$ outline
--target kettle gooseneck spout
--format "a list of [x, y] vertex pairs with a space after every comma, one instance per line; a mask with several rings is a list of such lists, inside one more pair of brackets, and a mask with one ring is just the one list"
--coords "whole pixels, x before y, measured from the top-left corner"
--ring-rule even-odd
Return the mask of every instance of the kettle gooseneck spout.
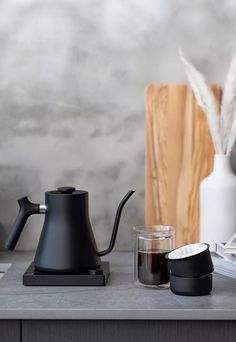
[[106, 250], [99, 252], [96, 253], [100, 256], [103, 256], [111, 252], [114, 247], [114, 246], [116, 239], [118, 229], [121, 215], [123, 208], [125, 204], [128, 200], [135, 192], [134, 190], [130, 190], [124, 197], [121, 201], [118, 207], [116, 214], [114, 223], [113, 228], [112, 234], [109, 246]]

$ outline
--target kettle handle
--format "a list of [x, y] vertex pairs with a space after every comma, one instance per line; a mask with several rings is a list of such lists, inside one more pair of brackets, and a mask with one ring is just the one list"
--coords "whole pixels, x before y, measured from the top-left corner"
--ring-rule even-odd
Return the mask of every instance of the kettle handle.
[[5, 243], [5, 247], [10, 250], [14, 250], [15, 247], [24, 227], [27, 220], [29, 216], [33, 214], [40, 213], [40, 204], [35, 204], [29, 201], [28, 197], [23, 197], [18, 200], [18, 202], [20, 209], [16, 219], [12, 227], [9, 235]]
[[112, 234], [109, 247], [105, 250], [97, 253], [99, 256], [103, 256], [111, 252], [114, 246], [116, 238], [120, 220], [121, 213], [125, 204], [128, 200], [135, 192], [134, 190], [130, 190], [124, 197], [121, 201], [118, 207], [116, 214], [115, 220], [114, 222]]

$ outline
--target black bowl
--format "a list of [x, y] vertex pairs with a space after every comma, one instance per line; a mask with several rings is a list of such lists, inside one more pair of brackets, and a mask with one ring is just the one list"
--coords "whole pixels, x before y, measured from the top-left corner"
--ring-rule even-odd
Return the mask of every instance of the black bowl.
[[189, 296], [200, 296], [209, 294], [212, 290], [212, 274], [211, 274], [206, 275], [206, 276], [198, 278], [190, 278], [178, 277], [171, 275], [170, 276], [170, 288], [173, 293], [178, 295]]
[[166, 255], [168, 262], [169, 271], [173, 276], [189, 278], [199, 278], [212, 273], [214, 269], [211, 256], [209, 249], [209, 244], [203, 243], [199, 243], [197, 244], [193, 244], [184, 246], [176, 249]]

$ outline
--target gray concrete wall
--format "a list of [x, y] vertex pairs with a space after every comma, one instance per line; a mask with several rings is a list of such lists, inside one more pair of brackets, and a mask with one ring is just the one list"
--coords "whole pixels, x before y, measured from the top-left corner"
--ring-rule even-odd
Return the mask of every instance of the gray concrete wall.
[[[236, 2], [232, 0], [194, 0], [147, 0], [42, 0], [0, 1], [0, 225], [0, 240], [3, 241], [17, 212], [16, 199], [27, 194], [34, 201], [43, 202], [45, 191], [61, 185], [70, 185], [89, 190], [91, 218], [99, 247], [103, 248], [108, 244], [115, 211], [118, 202], [128, 189], [135, 188], [138, 194], [130, 200], [122, 219], [116, 247], [120, 249], [129, 249], [132, 245], [132, 226], [144, 223], [144, 86], [150, 82], [186, 82], [185, 76], [177, 55], [177, 48], [179, 44], [211, 81], [222, 83], [231, 57], [236, 46]], [[32, 249], [36, 246], [43, 220], [43, 216], [34, 216], [29, 221], [18, 247]]]

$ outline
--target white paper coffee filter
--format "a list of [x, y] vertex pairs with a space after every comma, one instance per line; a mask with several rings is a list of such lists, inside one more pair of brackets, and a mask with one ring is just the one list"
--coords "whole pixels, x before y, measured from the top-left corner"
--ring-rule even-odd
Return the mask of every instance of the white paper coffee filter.
[[168, 258], [169, 259], [180, 259], [184, 258], [201, 253], [202, 252], [208, 248], [208, 247], [206, 244], [202, 243], [195, 243], [193, 244], [185, 245], [185, 246], [178, 248], [169, 253]]

